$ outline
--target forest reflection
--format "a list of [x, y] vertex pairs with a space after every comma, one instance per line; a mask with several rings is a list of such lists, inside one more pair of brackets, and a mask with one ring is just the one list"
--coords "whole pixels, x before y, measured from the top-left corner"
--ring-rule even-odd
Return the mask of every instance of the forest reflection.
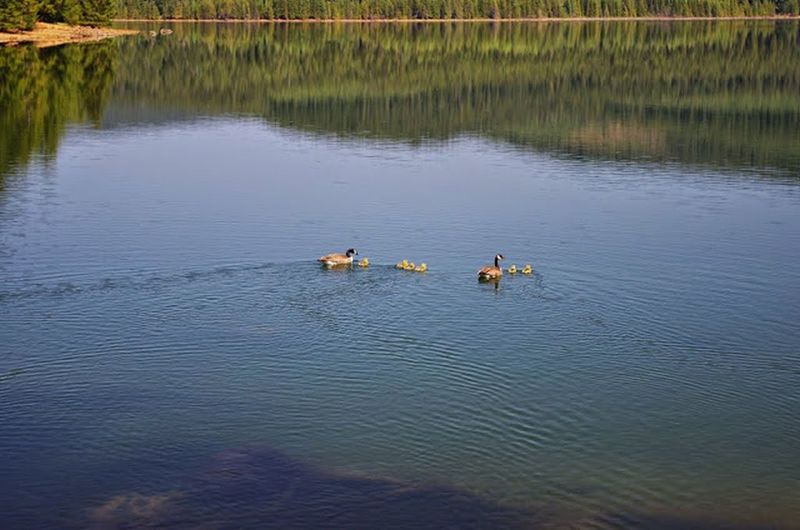
[[52, 157], [56, 152], [61, 138], [68, 124], [87, 123], [99, 127], [104, 110], [107, 106], [119, 54], [117, 43], [99, 43], [40, 49], [29, 46], [0, 48], [0, 159], [0, 190], [3, 185], [2, 177], [17, 166], [26, 164], [33, 155]]
[[467, 135], [511, 143], [522, 148], [578, 156], [626, 160], [641, 159], [734, 168], [769, 167], [796, 174], [800, 169], [796, 147], [800, 142], [800, 26], [797, 21], [724, 21], [666, 23], [636, 22], [529, 24], [269, 24], [178, 24], [169, 38], [143, 36], [98, 44], [65, 46], [56, 49], [0, 48], [0, 122], [5, 133], [0, 141], [0, 175], [36, 154], [53, 155], [67, 123], [88, 123], [107, 128], [232, 114], [261, 117], [283, 127], [341, 137], [415, 144]]

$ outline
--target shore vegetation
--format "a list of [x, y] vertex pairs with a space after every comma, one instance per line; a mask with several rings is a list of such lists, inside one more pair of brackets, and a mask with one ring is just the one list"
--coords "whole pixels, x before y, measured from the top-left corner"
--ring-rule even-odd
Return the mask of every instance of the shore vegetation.
[[759, 17], [800, 15], [800, 0], [3, 0], [0, 10], [0, 32], [33, 30], [36, 22], [63, 23], [96, 27], [110, 24], [113, 18], [134, 19], [221, 20], [440, 20], [556, 18], [667, 17]]
[[65, 23], [69, 25], [82, 25], [94, 27], [109, 25], [118, 8], [118, 0], [3, 0], [0, 4], [0, 32], [30, 31], [35, 29], [36, 22]]

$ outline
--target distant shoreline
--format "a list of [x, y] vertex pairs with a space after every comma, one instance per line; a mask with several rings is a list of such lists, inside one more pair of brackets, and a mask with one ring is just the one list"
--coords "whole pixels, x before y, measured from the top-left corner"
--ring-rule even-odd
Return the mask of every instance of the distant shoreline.
[[614, 21], [648, 21], [655, 22], [688, 21], [785, 20], [800, 20], [800, 15], [765, 15], [763, 16], [730, 16], [708, 17], [664, 16], [618, 17], [538, 17], [516, 18], [435, 18], [417, 19], [409, 18], [335, 19], [188, 19], [184, 18], [176, 19], [161, 18], [157, 19], [135, 18], [126, 18], [114, 19], [114, 22], [144, 22], [177, 23], [255, 23], [278, 24], [302, 24], [317, 23], [332, 24], [336, 23], [357, 24], [387, 24], [396, 23], [403, 24], [426, 23], [497, 23], [520, 22], [591, 22]]
[[13, 46], [23, 44], [32, 44], [38, 47], [45, 47], [56, 46], [69, 43], [92, 42], [120, 36], [136, 34], [140, 32], [134, 30], [103, 27], [103, 28], [75, 25], [46, 23], [38, 22], [33, 30], [13, 32], [0, 32], [0, 45]]
[[[683, 17], [659, 16], [625, 17], [574, 17], [484, 18], [466, 18], [444, 19], [439, 18], [421, 19], [398, 18], [350, 19], [157, 19], [126, 18], [114, 19], [113, 23], [138, 22], [169, 23], [276, 24], [429, 24], [460, 23], [497, 23], [604, 22], [608, 21], [629, 22], [717, 21], [800, 20], [800, 15], [768, 15], [762, 16]], [[98, 27], [38, 22], [33, 30], [28, 31], [8, 32], [0, 31], [0, 45], [12, 46], [22, 44], [32, 44], [38, 47], [47, 47], [70, 43], [90, 42], [139, 33], [135, 30], [104, 27]]]

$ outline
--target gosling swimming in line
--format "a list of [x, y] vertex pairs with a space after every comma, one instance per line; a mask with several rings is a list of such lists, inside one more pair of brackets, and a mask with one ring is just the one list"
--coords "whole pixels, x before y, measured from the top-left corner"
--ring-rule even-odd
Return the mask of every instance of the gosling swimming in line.
[[416, 272], [427, 272], [428, 268], [427, 263], [422, 263], [416, 266], [414, 262], [410, 262], [406, 259], [403, 260], [395, 264], [395, 268], [399, 270], [411, 271]]
[[494, 259], [494, 266], [486, 266], [482, 268], [478, 271], [478, 278], [481, 280], [487, 280], [498, 279], [502, 277], [503, 273], [502, 269], [500, 266], [500, 261], [504, 259], [504, 255], [497, 253]]
[[531, 264], [526, 264], [522, 270], [522, 274], [528, 275], [532, 274], [533, 271], [532, 266]]
[[332, 267], [352, 264], [354, 255], [358, 255], [358, 252], [353, 248], [349, 248], [344, 254], [336, 253], [327, 254], [318, 259], [319, 262], [328, 267]]
[[517, 269], [516, 265], [512, 264], [508, 269], [508, 273], [513, 275], [517, 273]]
[[365, 257], [358, 262], [358, 266], [364, 268], [368, 267], [370, 263], [368, 257]]

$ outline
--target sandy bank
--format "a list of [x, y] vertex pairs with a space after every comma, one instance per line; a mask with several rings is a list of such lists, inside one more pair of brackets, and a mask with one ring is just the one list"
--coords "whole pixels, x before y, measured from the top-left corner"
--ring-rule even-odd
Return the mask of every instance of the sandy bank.
[[38, 47], [54, 46], [68, 43], [96, 41], [126, 35], [137, 34], [137, 30], [108, 28], [98, 28], [86, 26], [73, 26], [65, 24], [37, 23], [34, 29], [30, 31], [10, 32], [0, 32], [0, 44], [7, 45], [13, 45], [25, 43], [32, 43]]

